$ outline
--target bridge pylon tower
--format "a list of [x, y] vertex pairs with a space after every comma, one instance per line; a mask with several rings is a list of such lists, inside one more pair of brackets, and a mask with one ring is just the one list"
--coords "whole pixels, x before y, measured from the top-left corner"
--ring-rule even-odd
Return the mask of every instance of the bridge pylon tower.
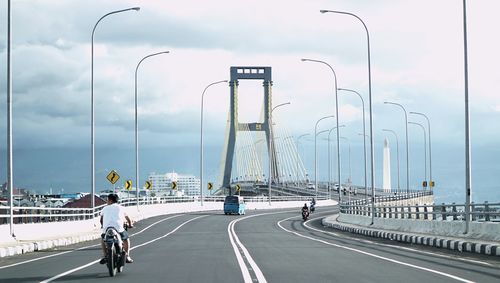
[[[232, 193], [230, 185], [231, 183], [231, 175], [233, 168], [233, 160], [235, 152], [236, 139], [238, 131], [248, 131], [259, 132], [264, 131], [266, 136], [267, 153], [269, 153], [269, 146], [270, 132], [269, 117], [272, 107], [272, 83], [271, 67], [230, 67], [230, 100], [229, 127], [229, 131], [226, 136], [225, 145], [225, 151], [222, 158], [223, 173], [222, 178], [222, 187], [228, 190], [228, 194]], [[263, 121], [250, 123], [240, 123], [238, 119], [238, 90], [239, 80], [263, 80], [264, 95], [263, 112]], [[272, 173], [272, 179], [277, 180], [278, 173], [277, 166], [273, 166]], [[271, 157], [272, 164], [277, 164], [276, 159], [276, 151], [273, 146]]]

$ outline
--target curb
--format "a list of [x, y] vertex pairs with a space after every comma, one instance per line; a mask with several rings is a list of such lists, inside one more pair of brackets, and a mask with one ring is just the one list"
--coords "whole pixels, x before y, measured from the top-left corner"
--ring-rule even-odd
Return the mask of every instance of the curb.
[[342, 225], [337, 222], [333, 223], [326, 221], [323, 217], [322, 225], [331, 228], [356, 234], [385, 239], [406, 243], [423, 245], [453, 250], [461, 252], [468, 252], [486, 255], [500, 256], [500, 245], [495, 245], [469, 241], [440, 238], [440, 236], [422, 236], [412, 235], [396, 232], [391, 232], [346, 226]]
[[14, 246], [0, 248], [0, 258], [10, 256], [18, 255], [26, 253], [45, 250], [61, 246], [65, 246], [81, 242], [94, 240], [100, 238], [100, 232], [96, 233], [78, 236], [68, 237], [57, 239], [52, 240], [36, 241], [22, 244], [18, 244]]

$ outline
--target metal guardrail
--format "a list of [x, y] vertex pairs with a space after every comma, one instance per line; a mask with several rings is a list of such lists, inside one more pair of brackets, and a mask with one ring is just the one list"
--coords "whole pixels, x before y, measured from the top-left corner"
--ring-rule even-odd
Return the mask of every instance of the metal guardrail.
[[[58, 208], [36, 207], [18, 207], [14, 206], [13, 213], [14, 224], [39, 223], [43, 223], [63, 221], [75, 221], [91, 219], [100, 215], [100, 212], [105, 205], [97, 206], [94, 211], [90, 208]], [[170, 196], [166, 197], [142, 197], [138, 200], [140, 206], [158, 204], [199, 202], [199, 196], [181, 196], [183, 197]], [[271, 197], [271, 201], [310, 201], [313, 197], [305, 196], [282, 196]], [[0, 225], [8, 223], [10, 216], [10, 206], [0, 206]], [[244, 197], [244, 202], [268, 202], [269, 198], [265, 196], [257, 197]], [[203, 196], [204, 202], [224, 202], [225, 196]], [[133, 206], [137, 205], [137, 198], [126, 198], [120, 200], [120, 204], [124, 206]], [[317, 200], [323, 200], [328, 198], [318, 196]]]
[[[398, 202], [406, 199], [422, 197], [430, 194], [411, 194], [404, 196], [388, 196], [377, 198], [373, 213], [375, 217], [379, 218], [408, 219], [414, 219], [436, 221], [465, 221], [465, 204], [445, 204], [401, 205]], [[500, 203], [490, 203], [486, 202], [481, 204], [475, 203], [471, 203], [470, 207], [471, 215], [471, 220], [477, 222], [500, 222]], [[358, 200], [347, 202], [340, 204], [340, 213], [356, 215], [371, 216], [372, 212], [371, 202], [367, 202], [364, 200]], [[396, 202], [394, 205], [390, 202]]]

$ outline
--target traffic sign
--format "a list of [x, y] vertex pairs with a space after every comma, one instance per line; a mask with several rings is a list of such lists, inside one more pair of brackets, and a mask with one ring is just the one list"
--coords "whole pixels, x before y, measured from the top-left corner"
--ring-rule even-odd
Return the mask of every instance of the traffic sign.
[[422, 185], [425, 189], [426, 188], [428, 183], [426, 182], [428, 181], [423, 181]]
[[430, 181], [430, 186], [431, 188], [435, 186], [435, 182], [434, 181]]
[[173, 181], [172, 184], [172, 190], [176, 190], [177, 188], [177, 182]]
[[211, 190], [213, 188], [213, 184], [210, 182], [208, 182], [208, 190]]
[[120, 177], [116, 171], [114, 170], [112, 170], [107, 176], [108, 181], [112, 183], [113, 184], [114, 184], [118, 181]]
[[150, 181], [146, 181], [145, 186], [145, 188], [149, 190], [149, 188], [150, 190], [152, 186], [152, 182]]
[[126, 190], [130, 190], [132, 187], [132, 180], [127, 180], [125, 183], [125, 188]]
[[236, 191], [240, 192], [239, 191], [241, 190], [241, 186], [238, 184], [236, 184]]

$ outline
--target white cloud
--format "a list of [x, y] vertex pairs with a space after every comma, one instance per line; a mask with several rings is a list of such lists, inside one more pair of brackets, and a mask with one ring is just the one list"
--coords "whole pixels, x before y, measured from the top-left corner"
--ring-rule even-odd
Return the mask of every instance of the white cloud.
[[[105, 5], [98, 1], [17, 1], [15, 5], [14, 36], [14, 84], [17, 117], [30, 116], [31, 123], [25, 122], [16, 129], [18, 133], [25, 131], [37, 136], [35, 122], [53, 123], [53, 119], [65, 118], [66, 122], [81, 127], [88, 126], [90, 101], [90, 32], [96, 20], [106, 12], [140, 4], [141, 12], [113, 16], [102, 22], [96, 32], [95, 55], [95, 82], [96, 124], [100, 127], [117, 127], [117, 135], [130, 134], [133, 124], [134, 71], [137, 63], [144, 55], [168, 49], [172, 53], [149, 60], [141, 65], [138, 78], [139, 110], [142, 129], [162, 135], [181, 129], [187, 140], [198, 128], [200, 97], [205, 86], [214, 81], [228, 78], [230, 65], [264, 65], [273, 67], [273, 98], [275, 104], [290, 101], [290, 105], [276, 114], [287, 123], [292, 133], [310, 132], [317, 118], [334, 113], [333, 82], [331, 72], [324, 66], [299, 61], [303, 56], [329, 62], [337, 73], [339, 86], [359, 90], [368, 105], [368, 88], [366, 58], [366, 39], [362, 25], [353, 18], [344, 15], [320, 14], [318, 9], [335, 9], [354, 12], [364, 19], [370, 31], [372, 52], [373, 104], [376, 128], [393, 127], [400, 129], [400, 114], [382, 104], [385, 99], [402, 103], [410, 110], [426, 112], [432, 118], [436, 141], [445, 141], [463, 134], [463, 56], [461, 4], [454, 1], [370, 1], [271, 1], [257, 0], [247, 3], [224, 0], [201, 2], [192, 0], [160, 1], [107, 1]], [[500, 41], [496, 37], [494, 21], [498, 3], [494, 1], [469, 2], [469, 66], [472, 119], [482, 119], [499, 111], [500, 99], [497, 85]], [[207, 128], [222, 135], [226, 121], [229, 99], [229, 87], [219, 84], [208, 91], [205, 109]], [[360, 126], [361, 106], [358, 98], [341, 95], [340, 120], [356, 129]], [[0, 27], [0, 46], [5, 45], [5, 25]], [[258, 96], [262, 95], [258, 87], [250, 96]], [[1, 79], [5, 78], [5, 70], [0, 70]], [[4, 50], [0, 62], [5, 65]], [[0, 13], [5, 14], [5, 4]]]

